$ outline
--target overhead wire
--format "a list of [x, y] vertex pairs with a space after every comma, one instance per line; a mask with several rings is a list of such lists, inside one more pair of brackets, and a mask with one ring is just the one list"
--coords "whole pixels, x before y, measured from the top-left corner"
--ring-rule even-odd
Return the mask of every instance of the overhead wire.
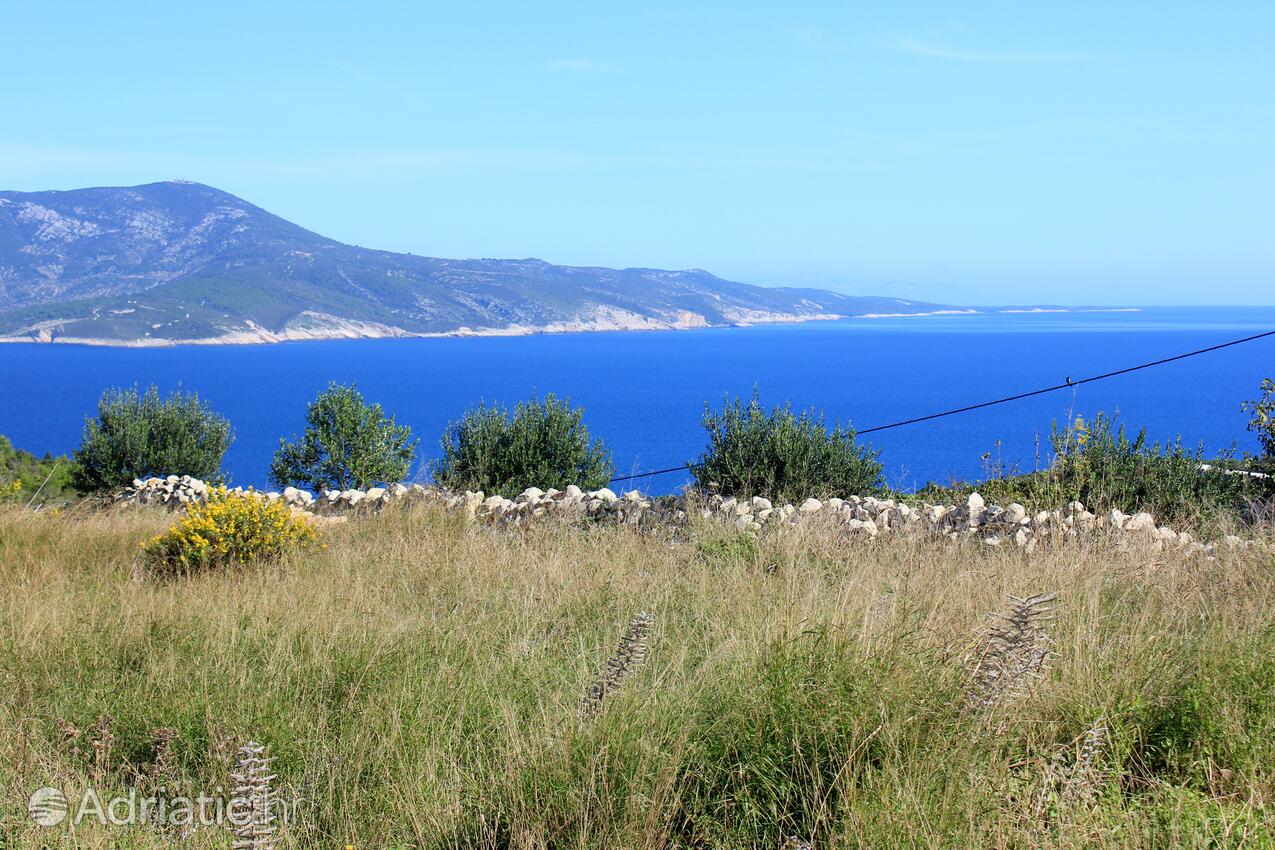
[[[933, 420], [1021, 400], [1087, 384], [1179, 361], [1269, 337], [1275, 336], [1275, 329], [1164, 358], [1075, 380], [1068, 375], [1062, 383], [998, 398], [983, 402], [898, 421], [855, 431], [856, 436], [868, 434]], [[615, 483], [682, 471], [690, 468], [690, 463], [677, 466], [614, 477], [607, 483]]]

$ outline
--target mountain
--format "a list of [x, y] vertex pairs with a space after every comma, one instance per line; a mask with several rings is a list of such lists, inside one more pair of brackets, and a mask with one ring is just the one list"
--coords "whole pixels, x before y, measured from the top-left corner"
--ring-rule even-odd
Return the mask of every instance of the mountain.
[[922, 313], [942, 308], [895, 298], [850, 296], [815, 289], [762, 287], [724, 280], [702, 270], [674, 271], [558, 266], [540, 260], [440, 259], [354, 247], [316, 234], [218, 189], [191, 182], [162, 182], [133, 187], [25, 193], [0, 191], [0, 340], [150, 345], [184, 342], [262, 342], [296, 339], [683, 328], [821, 319], [882, 313]]

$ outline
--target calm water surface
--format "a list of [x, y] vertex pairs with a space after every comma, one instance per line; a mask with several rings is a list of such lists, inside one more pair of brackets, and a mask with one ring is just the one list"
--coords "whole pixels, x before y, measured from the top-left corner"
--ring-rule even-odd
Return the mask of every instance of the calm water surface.
[[[671, 466], [693, 458], [704, 445], [700, 420], [706, 403], [719, 404], [724, 394], [748, 396], [756, 385], [764, 402], [816, 408], [865, 428], [1128, 366], [1275, 327], [1275, 308], [1156, 309], [1133, 312], [1006, 314], [861, 320], [682, 332], [585, 334], [502, 338], [334, 341], [270, 345], [136, 349], [26, 344], [0, 345], [0, 432], [28, 451], [64, 453], [78, 446], [84, 419], [105, 387], [136, 384], [195, 390], [231, 420], [237, 437], [225, 461], [235, 483], [265, 485], [270, 457], [282, 436], [301, 431], [306, 404], [330, 381], [351, 382], [415, 430], [425, 459], [439, 455], [437, 441], [446, 424], [479, 399], [511, 404], [533, 393], [556, 392], [585, 407], [588, 427], [612, 447], [619, 473]], [[931, 480], [982, 477], [985, 453], [999, 451], [1004, 464], [1032, 468], [1038, 436], [1046, 444], [1051, 422], [1075, 413], [1113, 412], [1159, 439], [1176, 435], [1214, 450], [1236, 443], [1242, 450], [1257, 448], [1239, 408], [1242, 400], [1254, 396], [1262, 377], [1275, 376], [1275, 337], [1044, 397], [870, 435], [892, 483], [909, 488]], [[645, 487], [658, 493], [677, 489], [687, 478], [675, 473], [646, 480]]]

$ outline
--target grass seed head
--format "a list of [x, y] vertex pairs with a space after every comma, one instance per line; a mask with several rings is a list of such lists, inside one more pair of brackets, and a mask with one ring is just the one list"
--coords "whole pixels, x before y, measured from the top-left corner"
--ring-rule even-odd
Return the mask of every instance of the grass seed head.
[[1049, 593], [1022, 598], [1009, 596], [1007, 609], [991, 616], [991, 624], [976, 654], [972, 680], [966, 696], [967, 702], [973, 708], [988, 709], [1024, 696], [1042, 677], [1053, 655], [1053, 643], [1047, 628], [1055, 619], [1053, 613], [1057, 594]]
[[632, 619], [621, 640], [615, 654], [610, 657], [603, 668], [596, 676], [581, 703], [580, 713], [583, 718], [589, 718], [600, 712], [607, 697], [619, 688], [623, 682], [645, 660], [648, 650], [648, 641], [654, 617], [644, 611]]

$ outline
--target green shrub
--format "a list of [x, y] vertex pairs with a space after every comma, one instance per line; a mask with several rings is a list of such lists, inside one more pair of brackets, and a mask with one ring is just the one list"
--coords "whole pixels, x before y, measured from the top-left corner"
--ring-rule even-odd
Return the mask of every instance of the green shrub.
[[1247, 428], [1256, 434], [1264, 456], [1268, 459], [1275, 459], [1275, 381], [1267, 377], [1261, 384], [1261, 396], [1258, 400], [1244, 401], [1241, 406], [1242, 412], [1252, 412]]
[[449, 425], [441, 440], [443, 456], [434, 466], [434, 478], [441, 485], [458, 490], [464, 489], [512, 495], [531, 487], [560, 489], [573, 484], [585, 489], [595, 489], [605, 486], [615, 472], [611, 457], [600, 439], [590, 442], [589, 432], [582, 422], [583, 408], [572, 409], [568, 401], [549, 394], [541, 401], [534, 397], [515, 406], [512, 415], [504, 408], [482, 404], [466, 413], [462, 419]]
[[142, 395], [137, 388], [106, 390], [99, 401], [97, 417], [86, 420], [82, 445], [74, 454], [75, 465], [70, 481], [82, 493], [110, 492], [130, 485], [133, 479], [172, 474], [188, 475], [212, 482], [224, 480], [220, 470], [222, 459], [233, 439], [230, 423], [195, 395], [177, 391], [162, 399], [156, 386], [151, 386]]
[[228, 492], [223, 486], [212, 491], [207, 502], [192, 504], [186, 515], [165, 533], [155, 536], [142, 545], [150, 567], [161, 573], [189, 573], [277, 560], [287, 554], [314, 545], [316, 541], [315, 528], [303, 515], [295, 515], [285, 502], [278, 499], [269, 501], [254, 493]]
[[[1226, 474], [1221, 470], [1231, 462], [1232, 452], [1224, 452], [1220, 458], [1207, 457], [1202, 446], [1188, 450], [1179, 439], [1163, 443], [1148, 443], [1145, 428], [1132, 438], [1123, 424], [1100, 412], [1090, 422], [1078, 417], [1066, 427], [1053, 426], [1051, 440], [1053, 457], [1048, 469], [1029, 474], [995, 477], [976, 484], [961, 484], [946, 488], [929, 485], [916, 495], [931, 499], [958, 499], [975, 489], [991, 502], [1002, 504], [1017, 501], [1032, 509], [1056, 509], [1076, 499], [1095, 512], [1116, 508], [1127, 512], [1147, 510], [1161, 522], [1196, 524], [1243, 517], [1251, 499], [1259, 495], [1263, 485], [1249, 476]], [[1199, 467], [1206, 463], [1220, 468], [1204, 471]]]
[[291, 485], [320, 489], [363, 489], [375, 484], [401, 481], [407, 476], [416, 451], [417, 441], [411, 440], [411, 428], [397, 425], [392, 417], [387, 418], [379, 404], [368, 405], [354, 385], [341, 385], [334, 382], [307, 407], [307, 427], [302, 436], [292, 443], [283, 438], [271, 464], [270, 479], [282, 488]]
[[761, 496], [777, 501], [794, 502], [810, 497], [864, 495], [879, 491], [882, 481], [878, 454], [869, 448], [856, 445], [854, 430], [836, 423], [830, 432], [825, 426], [823, 415], [808, 411], [796, 414], [786, 405], [765, 413], [755, 392], [750, 402], [744, 406], [738, 398], [732, 403], [726, 400], [720, 413], [705, 409], [703, 424], [709, 435], [709, 447], [690, 468], [697, 484], [703, 489], [715, 484], [723, 493], [742, 497]]
[[15, 448], [9, 439], [0, 434], [0, 501], [42, 504], [64, 500], [75, 494], [70, 482], [73, 463], [64, 456], [55, 457], [48, 453], [40, 459], [29, 452]]
[[1180, 437], [1166, 443], [1148, 443], [1145, 428], [1131, 439], [1123, 423], [1117, 427], [1114, 419], [1098, 413], [1091, 424], [1078, 417], [1067, 429], [1053, 428], [1054, 469], [1050, 472], [1072, 496], [1092, 508], [1134, 510], [1148, 510], [1164, 521], [1173, 522], [1211, 517], [1239, 510], [1249, 494], [1249, 481], [1246, 476], [1225, 474], [1219, 471], [1201, 472], [1200, 465], [1208, 461], [1202, 445], [1193, 450], [1183, 447]]

